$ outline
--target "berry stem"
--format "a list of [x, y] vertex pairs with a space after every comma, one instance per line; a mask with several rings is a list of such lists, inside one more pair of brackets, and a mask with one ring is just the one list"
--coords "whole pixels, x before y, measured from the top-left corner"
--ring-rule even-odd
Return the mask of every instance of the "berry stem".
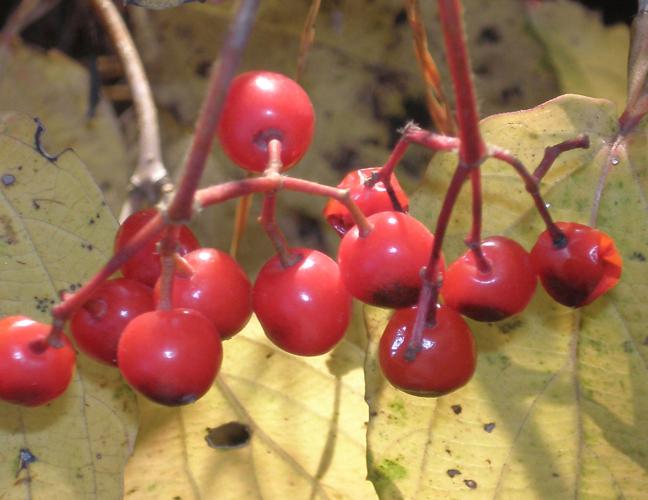
[[92, 0], [92, 6], [102, 22], [123, 65], [131, 92], [138, 124], [139, 136], [139, 154], [136, 167], [130, 179], [129, 195], [121, 210], [120, 221], [147, 205], [152, 205], [158, 202], [163, 192], [163, 185], [171, 183], [162, 160], [158, 116], [151, 89], [139, 54], [127, 27], [123, 19], [112, 0]]
[[183, 166], [180, 184], [168, 210], [170, 220], [174, 222], [182, 222], [191, 218], [195, 193], [204, 169], [207, 158], [210, 152], [226, 94], [248, 40], [259, 4], [259, 0], [244, 0], [240, 5], [230, 29], [218, 59], [217, 65], [211, 75], [207, 90], [195, 128], [195, 134], [186, 160]]
[[576, 137], [545, 148], [544, 156], [538, 166], [533, 173], [533, 176], [537, 182], [541, 181], [553, 164], [559, 155], [567, 151], [579, 148], [587, 149], [590, 144], [588, 135], [581, 134]]
[[474, 255], [478, 270], [482, 273], [487, 273], [491, 271], [491, 266], [485, 258], [481, 249], [482, 219], [482, 201], [481, 178], [481, 172], [479, 168], [473, 168], [470, 173], [471, 186], [472, 190], [472, 226], [469, 236], [466, 240], [466, 244]]
[[178, 238], [181, 226], [170, 224], [165, 227], [162, 238], [159, 243], [159, 251], [161, 267], [160, 282], [160, 293], [158, 305], [158, 310], [168, 310], [172, 309], [172, 295], [173, 283], [175, 275]]
[[543, 220], [547, 229], [551, 235], [553, 241], [556, 246], [563, 246], [565, 243], [565, 236], [553, 221], [546, 205], [539, 190], [539, 184], [535, 176], [529, 173], [529, 172], [519, 159], [515, 157], [508, 151], [492, 145], [489, 149], [489, 156], [505, 162], [512, 166], [524, 181], [526, 189], [533, 198], [536, 208]]

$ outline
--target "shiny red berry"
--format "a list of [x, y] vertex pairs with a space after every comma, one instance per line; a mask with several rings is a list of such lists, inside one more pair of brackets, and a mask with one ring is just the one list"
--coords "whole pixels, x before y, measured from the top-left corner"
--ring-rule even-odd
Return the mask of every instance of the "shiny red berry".
[[253, 309], [270, 340], [283, 350], [297, 355], [310, 356], [322, 354], [332, 349], [343, 337], [350, 320], [352, 301], [341, 280], [337, 263], [323, 253], [310, 249], [296, 248], [290, 250], [291, 256], [300, 259], [292, 265], [284, 267], [276, 256], [269, 260], [260, 271], [253, 288]]
[[222, 359], [222, 347], [220, 338], [213, 324], [199, 312], [187, 309], [153, 310], [139, 316], [129, 323], [123, 332], [118, 348], [118, 365], [127, 382], [135, 389], [151, 400], [164, 405], [171, 406], [185, 405], [194, 402], [209, 390], [219, 370]]
[[601, 231], [582, 224], [567, 222], [556, 222], [557, 227], [564, 233], [564, 238], [555, 243], [547, 230], [541, 234], [531, 252], [532, 262], [544, 288], [557, 302], [570, 307], [580, 307], [588, 304], [615, 286], [620, 279], [622, 268], [622, 259], [611, 237]]
[[410, 306], [416, 303], [422, 283], [420, 272], [422, 268], [427, 265], [435, 238], [424, 225], [414, 218], [406, 214], [398, 212], [381, 212], [370, 216], [367, 221], [374, 227], [367, 236], [360, 236], [357, 225], [348, 231], [339, 245], [338, 260], [343, 281], [351, 294], [362, 302], [381, 307], [400, 308]]
[[117, 346], [123, 330], [130, 321], [141, 314], [153, 310], [154, 306], [151, 288], [137, 281], [121, 278], [117, 278], [103, 283], [86, 303], [72, 315], [70, 322], [70, 330], [79, 348], [88, 355], [102, 362], [117, 365]]
[[305, 154], [311, 142], [314, 129], [314, 111], [309, 97], [299, 84], [282, 74], [265, 71], [251, 71], [240, 75], [233, 80], [225, 100], [217, 131], [220, 142], [224, 150], [233, 162], [247, 170], [261, 172], [266, 168], [268, 161], [268, 142], [273, 139], [278, 139], [282, 145], [281, 157], [284, 171], [295, 165]]
[[[153, 287], [161, 272], [160, 258], [157, 248], [159, 238], [144, 247], [125, 264], [121, 268], [122, 274], [127, 278], [139, 281], [149, 286]], [[119, 250], [141, 229], [157, 214], [157, 210], [152, 208], [134, 213], [123, 222], [116, 235], [114, 246], [115, 253]], [[196, 238], [190, 229], [183, 225], [179, 231], [177, 252], [182, 255], [196, 249], [200, 246]]]
[[416, 307], [397, 310], [389, 322], [381, 338], [379, 346], [379, 361], [381, 369], [388, 381], [397, 388], [414, 395], [433, 397], [444, 395], [465, 385], [473, 376], [476, 365], [476, 352], [473, 338], [468, 326], [459, 314], [447, 306], [439, 305], [436, 312], [436, 326], [424, 328], [421, 350], [411, 362], [404, 357], [408, 347], [417, 311]]
[[[37, 322], [23, 316], [9, 316], [0, 320], [0, 399], [12, 403], [27, 406], [36, 406], [43, 405], [60, 396], [69, 385], [74, 372], [75, 360], [75, 352], [67, 338], [62, 337], [63, 346], [59, 348], [45, 346], [46, 339], [51, 328], [49, 325]], [[42, 348], [35, 348], [36, 344]]]
[[532, 266], [530, 257], [523, 247], [513, 240], [499, 236], [486, 238], [480, 245], [486, 265], [486, 269], [480, 269], [473, 251], [469, 250], [447, 268], [441, 292], [446, 305], [466, 316], [479, 321], [497, 321], [521, 312], [528, 304], [534, 293], [537, 281], [536, 274]]
[[[371, 186], [366, 184], [381, 168], [375, 167], [356, 170], [348, 173], [337, 187], [348, 190], [351, 198], [366, 216], [385, 211], [392, 211], [398, 208], [388, 193], [382, 180]], [[332, 197], [326, 204], [323, 214], [329, 224], [342, 236], [355, 224], [346, 206]], [[402, 210], [406, 212], [409, 207], [409, 199], [401, 187], [395, 175], [391, 178], [393, 194]]]
[[[248, 321], [252, 313], [251, 296], [251, 284], [245, 273], [236, 261], [226, 253], [212, 248], [201, 248], [183, 256], [190, 274], [177, 273], [173, 280], [172, 301], [173, 307], [195, 309], [213, 322], [222, 339], [228, 338], [239, 332]], [[159, 299], [160, 284], [159, 279], [154, 291], [156, 303]]]

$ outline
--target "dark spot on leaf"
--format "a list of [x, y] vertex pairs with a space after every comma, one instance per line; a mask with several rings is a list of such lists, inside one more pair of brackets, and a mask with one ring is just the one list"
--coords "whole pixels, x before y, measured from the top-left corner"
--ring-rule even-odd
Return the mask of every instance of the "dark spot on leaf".
[[91, 225], [95, 223], [95, 220], [91, 218], [90, 220], [89, 218], [89, 225]]
[[274, 351], [271, 351], [267, 353], [265, 357], [267, 358], [265, 359], [269, 359], [270, 358], [275, 354]]
[[8, 245], [12, 245], [18, 243], [17, 235], [13, 225], [9, 216], [3, 214], [0, 218], [0, 240], [5, 242]]
[[378, 415], [378, 412], [374, 410], [370, 411], [369, 415], [370, 417], [374, 417]]
[[646, 336], [643, 342], [643, 345], [648, 346], [648, 336]]
[[642, 253], [638, 251], [635, 251], [631, 254], [630, 259], [631, 260], [641, 262], [645, 262], [646, 260], [646, 256]]
[[16, 177], [14, 175], [10, 174], [5, 174], [1, 176], [2, 184], [6, 187], [12, 186], [15, 182], [16, 181]]
[[18, 469], [16, 473], [16, 477], [18, 477], [19, 473], [23, 470], [28, 468], [31, 463], [38, 461], [38, 458], [27, 448], [21, 448], [19, 452], [19, 456]]
[[450, 449], [446, 447], [445, 450], [445, 451], [448, 455], [452, 455], [452, 453]]
[[521, 319], [515, 318], [510, 321], [504, 322], [497, 325], [498, 329], [504, 334], [507, 334], [519, 328], [523, 323]]
[[460, 475], [461, 473], [459, 470], [455, 469], [448, 469], [447, 471], [447, 475], [451, 478], [455, 477], [456, 475]]
[[494, 26], [484, 26], [481, 30], [478, 36], [477, 43], [481, 45], [486, 44], [496, 44], [501, 40], [501, 36], [498, 29]]
[[248, 425], [233, 421], [219, 426], [215, 428], [208, 428], [205, 438], [208, 446], [217, 449], [224, 449], [239, 448], [245, 446], [249, 443], [251, 436], [251, 430]]
[[560, 475], [558, 473], [554, 472], [552, 474], [553, 477], [560, 477]]
[[468, 479], [466, 480], [464, 480], [464, 484], [469, 488], [471, 489], [475, 489], [477, 488], [477, 484], [474, 480]]
[[34, 137], [34, 144], [36, 149], [43, 157], [52, 162], [56, 162], [60, 156], [72, 148], [67, 148], [62, 151], [56, 155], [52, 155], [47, 152], [44, 148], [42, 142], [42, 137], [46, 129], [40, 119], [36, 117], [34, 121], [36, 124], [36, 129]]
[[622, 347], [625, 353], [630, 353], [634, 352], [634, 348], [632, 342], [632, 341], [627, 340], [629, 341], [625, 341], [622, 343]]
[[491, 433], [494, 429], [496, 426], [497, 425], [493, 422], [489, 422], [491, 423], [484, 424], [483, 428], [486, 432]]
[[40, 204], [39, 203], [35, 198], [34, 200], [33, 198], [32, 203], [33, 208], [37, 210], [41, 208]]
[[103, 457], [101, 453], [96, 453], [96, 455], [95, 456], [97, 460], [101, 460]]
[[399, 131], [408, 121], [413, 121], [423, 128], [428, 129], [432, 124], [431, 119], [428, 113], [425, 99], [423, 95], [419, 96], [409, 96], [405, 95], [400, 103], [404, 111], [402, 115], [391, 115], [386, 117], [389, 128], [389, 138], [388, 147], [393, 148], [401, 136]]
[[408, 21], [407, 20], [407, 14], [405, 9], [402, 9], [398, 11], [398, 12], [394, 17], [394, 26], [398, 26], [403, 24]]
[[457, 415], [459, 415], [462, 411], [462, 407], [460, 404], [456, 404], [451, 406], [452, 411]]
[[343, 145], [336, 148], [335, 154], [325, 154], [326, 159], [329, 163], [332, 169], [338, 172], [345, 173], [353, 169], [357, 164], [359, 156], [357, 150], [349, 146]]
[[20, 165], [17, 167], [17, 170], [22, 171], [23, 167], [24, 166]]
[[491, 71], [490, 67], [486, 64], [485, 63], [481, 64], [477, 64], [474, 68], [474, 73], [479, 76], [485, 76], [490, 75]]
[[500, 94], [501, 100], [504, 104], [508, 104], [511, 100], [522, 97], [523, 92], [521, 88], [516, 85], [512, 85], [514, 86], [507, 87], [503, 89]]
[[205, 60], [200, 62], [195, 66], [194, 71], [197, 75], [203, 78], [205, 78], [209, 76], [210, 71], [212, 63], [212, 61]]

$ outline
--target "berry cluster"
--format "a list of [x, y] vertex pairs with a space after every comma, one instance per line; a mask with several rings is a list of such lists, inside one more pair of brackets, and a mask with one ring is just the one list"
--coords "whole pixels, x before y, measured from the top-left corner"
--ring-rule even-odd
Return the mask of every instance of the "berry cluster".
[[[392, 172], [405, 143], [418, 143], [433, 149], [457, 150], [458, 140], [407, 126], [398, 150], [384, 166], [357, 170], [348, 174], [336, 189], [281, 175], [305, 155], [313, 135], [314, 113], [308, 96], [294, 80], [272, 72], [248, 72], [232, 81], [217, 129], [222, 147], [235, 163], [261, 176], [197, 191], [194, 198], [202, 207], [251, 192], [264, 192], [265, 199], [261, 221], [278, 253], [262, 267], [253, 286], [235, 259], [216, 249], [202, 247], [186, 225], [162, 222], [162, 214], [153, 208], [135, 213], [124, 222], [116, 236], [113, 263], [118, 262], [123, 277], [95, 280], [69, 317], [59, 311], [52, 328], [17, 315], [0, 321], [0, 399], [20, 404], [38, 406], [60, 395], [70, 382], [76, 357], [69, 341], [60, 334], [61, 320], [69, 319], [71, 333], [79, 349], [99, 361], [117, 366], [129, 384], [145, 396], [166, 406], [193, 403], [210, 388], [220, 368], [223, 354], [222, 341], [241, 331], [254, 311], [270, 341], [291, 354], [310, 356], [327, 353], [341, 340], [350, 321], [352, 297], [374, 306], [396, 309], [380, 340], [379, 363], [391, 384], [414, 395], [441, 396], [466, 384], [476, 368], [476, 353], [472, 334], [462, 315], [477, 321], [498, 321], [523, 311], [535, 293], [537, 278], [556, 301], [570, 307], [585, 306], [614, 286], [620, 277], [621, 259], [610, 237], [591, 227], [574, 223], [554, 222], [541, 210], [547, 226], [530, 253], [513, 240], [499, 235], [481, 240], [477, 229], [468, 240], [469, 250], [446, 268], [440, 248], [450, 210], [442, 211], [436, 237], [408, 212], [408, 199]], [[337, 261], [314, 249], [288, 247], [273, 218], [276, 191], [282, 187], [331, 197], [323, 215], [341, 237]], [[452, 209], [460, 182], [445, 200]], [[543, 208], [537, 189], [528, 189]], [[538, 181], [523, 175], [528, 185]]]

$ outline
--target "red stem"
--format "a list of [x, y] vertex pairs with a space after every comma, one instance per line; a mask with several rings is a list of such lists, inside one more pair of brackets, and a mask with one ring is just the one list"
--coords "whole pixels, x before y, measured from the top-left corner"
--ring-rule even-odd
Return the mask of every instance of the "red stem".
[[172, 291], [175, 274], [177, 249], [178, 245], [178, 238], [181, 226], [171, 224], [166, 226], [161, 240], [159, 243], [159, 250], [161, 266], [160, 285], [160, 291], [158, 305], [158, 310], [170, 310], [172, 307]]
[[231, 26], [220, 56], [218, 65], [212, 73], [205, 98], [196, 124], [194, 137], [182, 171], [181, 182], [168, 210], [170, 220], [176, 222], [186, 221], [191, 218], [193, 208], [194, 196], [204, 169], [212, 144], [226, 94], [248, 40], [260, 0], [244, 0], [241, 5]]

